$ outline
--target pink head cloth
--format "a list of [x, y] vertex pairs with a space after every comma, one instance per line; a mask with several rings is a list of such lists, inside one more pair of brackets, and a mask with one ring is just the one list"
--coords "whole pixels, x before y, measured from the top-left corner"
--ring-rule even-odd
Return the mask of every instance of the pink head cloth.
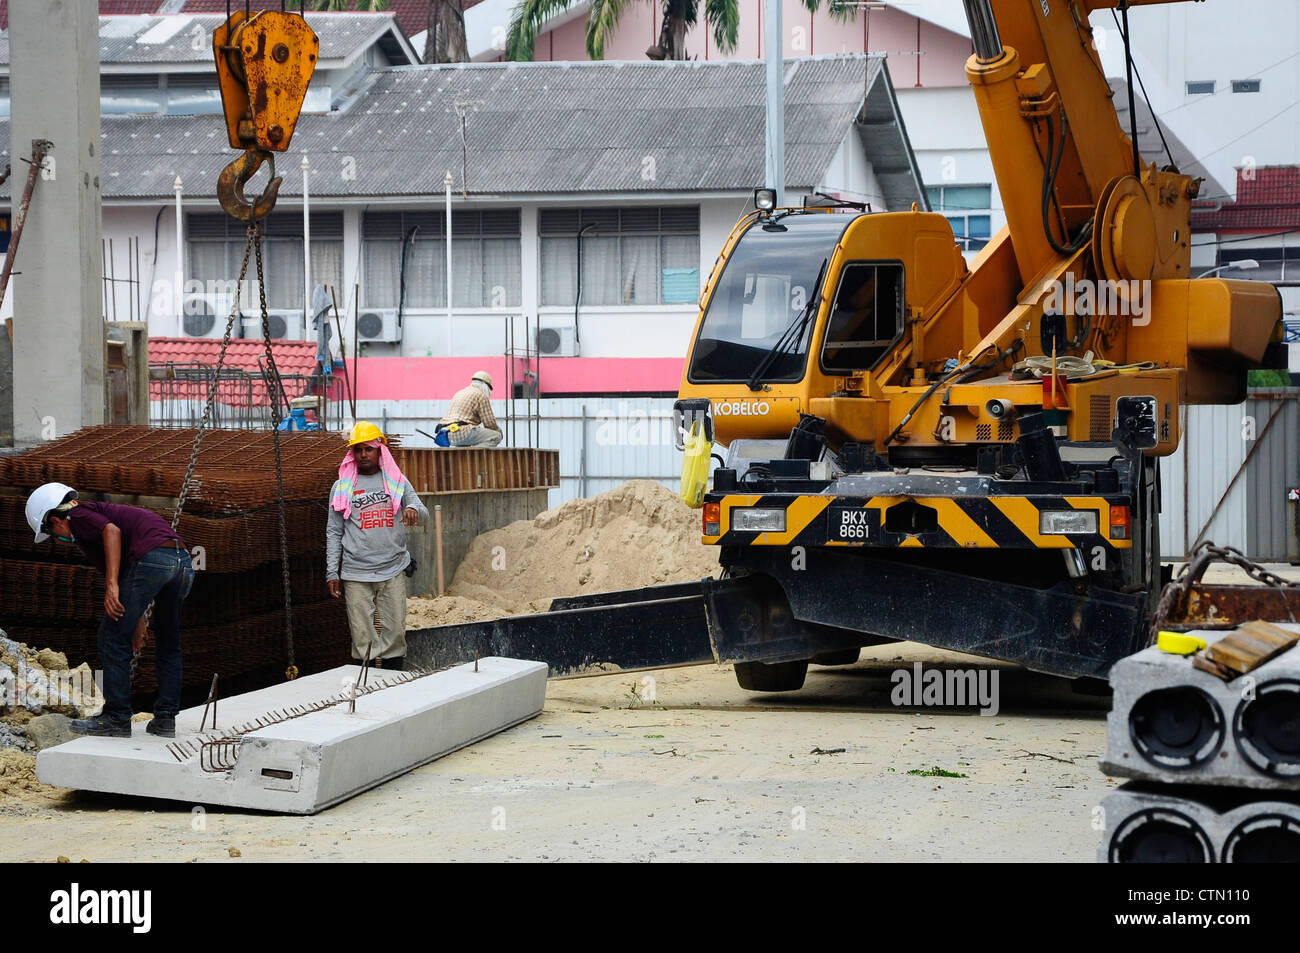
[[[353, 450], [350, 446], [339, 467], [338, 479], [332, 487], [330, 503], [331, 508], [340, 512], [346, 520], [351, 517], [351, 501], [358, 473]], [[399, 511], [404, 490], [405, 478], [386, 444], [378, 440], [365, 442], [380, 449], [380, 472], [382, 476], [384, 488], [391, 500], [394, 514]]]

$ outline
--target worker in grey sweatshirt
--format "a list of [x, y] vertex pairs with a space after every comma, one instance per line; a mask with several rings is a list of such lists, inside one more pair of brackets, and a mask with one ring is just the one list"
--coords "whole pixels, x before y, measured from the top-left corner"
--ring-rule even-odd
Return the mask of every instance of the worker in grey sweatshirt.
[[[339, 479], [332, 488], [326, 532], [326, 576], [329, 593], [336, 598], [345, 597], [352, 640], [352, 656], [357, 659], [369, 658], [382, 668], [402, 669], [405, 655], [406, 570], [412, 559], [406, 547], [406, 527], [426, 522], [429, 512], [396, 464], [378, 427], [361, 421], [353, 429], [348, 452], [339, 468]], [[375, 629], [377, 611], [380, 632]]]

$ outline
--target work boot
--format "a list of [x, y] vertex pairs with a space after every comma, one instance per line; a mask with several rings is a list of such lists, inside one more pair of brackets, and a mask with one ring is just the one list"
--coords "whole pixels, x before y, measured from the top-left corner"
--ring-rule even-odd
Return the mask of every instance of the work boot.
[[114, 718], [105, 714], [101, 714], [90, 718], [72, 720], [70, 727], [74, 733], [82, 735], [92, 735], [114, 737], [131, 737], [131, 721]]
[[146, 725], [146, 731], [151, 734], [161, 737], [170, 738], [174, 738], [176, 734], [174, 717], [162, 717], [156, 716]]

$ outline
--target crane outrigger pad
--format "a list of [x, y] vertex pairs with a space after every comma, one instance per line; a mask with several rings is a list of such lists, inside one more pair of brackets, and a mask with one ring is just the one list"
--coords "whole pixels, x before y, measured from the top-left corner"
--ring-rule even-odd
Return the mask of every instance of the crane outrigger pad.
[[[864, 641], [903, 640], [1021, 664], [1032, 670], [1060, 676], [1104, 678], [1113, 663], [1144, 646], [1144, 593], [1123, 593], [1067, 581], [1043, 588], [938, 569], [862, 551], [847, 554], [809, 547], [803, 567], [795, 570], [785, 552], [752, 546], [742, 550], [748, 574], [711, 587], [709, 619], [725, 622], [713, 636], [719, 660], [774, 660], [812, 657], [796, 638], [778, 654], [773, 643], [744, 638], [746, 617], [782, 616], [778, 598], [794, 622], [824, 627], [822, 631], [849, 630], [881, 638]], [[818, 580], [816, 587], [805, 584], [809, 578]], [[751, 579], [748, 589], [737, 585]]]
[[407, 632], [407, 662], [413, 665], [433, 668], [494, 654], [543, 660], [549, 665], [549, 678], [598, 674], [603, 671], [655, 669], [677, 665], [713, 662], [706, 621], [704, 595], [700, 583], [684, 583], [553, 600], [551, 612], [502, 618], [497, 620], [427, 628]]

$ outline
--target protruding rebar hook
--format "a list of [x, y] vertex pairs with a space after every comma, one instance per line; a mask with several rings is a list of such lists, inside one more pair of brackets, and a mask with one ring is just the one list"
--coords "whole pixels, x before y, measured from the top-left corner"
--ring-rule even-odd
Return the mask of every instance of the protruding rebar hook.
[[[240, 221], [250, 223], [264, 219], [274, 208], [282, 181], [275, 173], [274, 155], [263, 150], [250, 148], [225, 167], [219, 175], [217, 194], [221, 205], [228, 214]], [[262, 194], [255, 202], [251, 203], [245, 198], [243, 190], [248, 181], [260, 168], [264, 161], [269, 161], [271, 177]]]

